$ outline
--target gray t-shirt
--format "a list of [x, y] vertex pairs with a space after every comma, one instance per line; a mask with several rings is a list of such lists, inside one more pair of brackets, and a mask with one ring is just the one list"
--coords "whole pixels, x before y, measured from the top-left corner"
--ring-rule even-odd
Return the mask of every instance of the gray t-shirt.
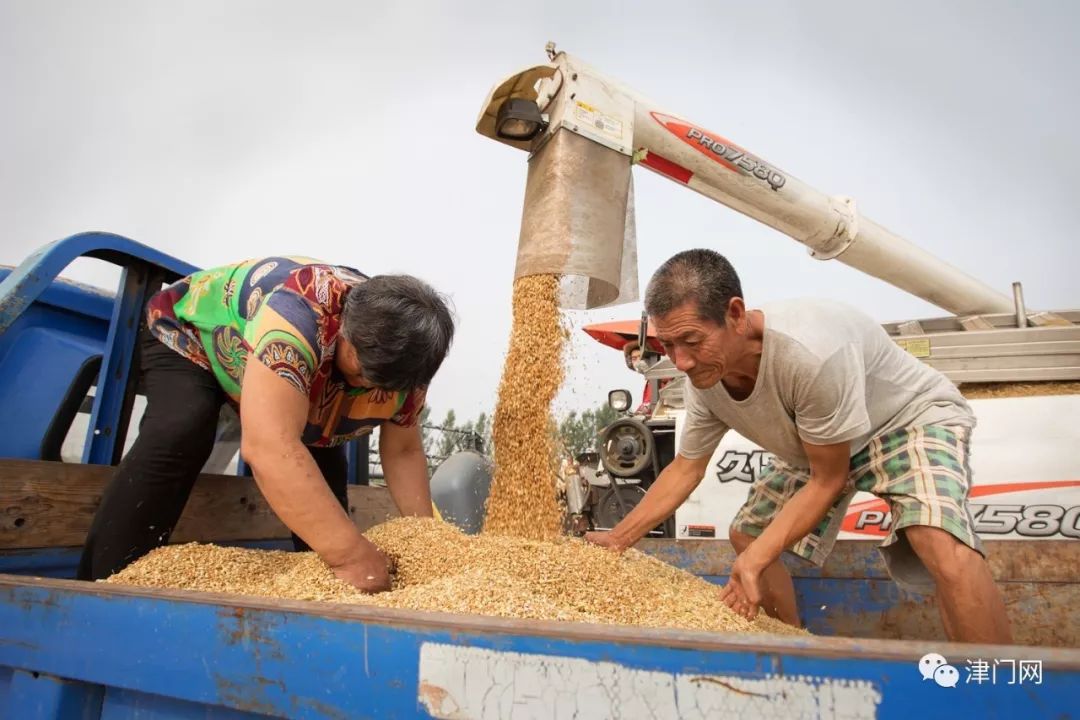
[[873, 319], [846, 304], [825, 300], [790, 300], [763, 305], [765, 330], [758, 377], [750, 395], [740, 402], [733, 399], [721, 382], [704, 391], [687, 383], [685, 393], [686, 417], [680, 441], [680, 453], [689, 459], [710, 455], [728, 429], [733, 429], [796, 468], [810, 467], [802, 442], [824, 445], [850, 441], [852, 456], [865, 448], [872, 438], [902, 427], [933, 424], [957, 425], [972, 428], [976, 422], [970, 408], [951, 380], [901, 349]]

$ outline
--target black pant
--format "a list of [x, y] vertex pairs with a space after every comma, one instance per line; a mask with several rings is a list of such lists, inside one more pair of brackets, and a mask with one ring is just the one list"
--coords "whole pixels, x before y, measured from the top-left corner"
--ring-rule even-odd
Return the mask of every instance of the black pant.
[[[141, 336], [141, 360], [140, 375], [147, 401], [135, 444], [123, 459], [105, 491], [89, 531], [80, 562], [77, 578], [92, 581], [107, 577], [154, 548], [166, 544], [182, 512], [198, 474], [210, 456], [215, 440], [219, 411], [227, 397], [212, 374], [165, 346], [144, 329]], [[308, 448], [342, 508], [347, 507], [347, 467], [344, 447]], [[299, 550], [309, 549], [294, 533], [294, 547]]]

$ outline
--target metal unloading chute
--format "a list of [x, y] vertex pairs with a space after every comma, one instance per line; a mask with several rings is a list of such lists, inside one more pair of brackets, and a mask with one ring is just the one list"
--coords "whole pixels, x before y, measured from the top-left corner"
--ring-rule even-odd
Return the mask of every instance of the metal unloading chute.
[[806, 245], [814, 259], [839, 261], [925, 300], [958, 317], [889, 324], [885, 329], [904, 347], [959, 381], [1068, 380], [1080, 378], [1080, 311], [1028, 313], [1018, 291], [1014, 297], [999, 292], [863, 216], [851, 198], [824, 194], [728, 139], [662, 108], [548, 43], [549, 62], [519, 71], [496, 85], [486, 99], [476, 126], [478, 133], [529, 153], [529, 166], [515, 277], [544, 273], [564, 275], [564, 307], [590, 308], [638, 299], [631, 167], [638, 164], [765, 224]]

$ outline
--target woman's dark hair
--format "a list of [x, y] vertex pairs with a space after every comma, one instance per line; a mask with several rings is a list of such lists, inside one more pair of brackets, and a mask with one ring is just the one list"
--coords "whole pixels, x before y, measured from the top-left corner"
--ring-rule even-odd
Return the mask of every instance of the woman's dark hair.
[[454, 320], [445, 298], [422, 280], [407, 275], [378, 275], [349, 289], [342, 314], [341, 336], [356, 350], [365, 379], [377, 387], [389, 390], [407, 390], [428, 386], [446, 356], [454, 335]]

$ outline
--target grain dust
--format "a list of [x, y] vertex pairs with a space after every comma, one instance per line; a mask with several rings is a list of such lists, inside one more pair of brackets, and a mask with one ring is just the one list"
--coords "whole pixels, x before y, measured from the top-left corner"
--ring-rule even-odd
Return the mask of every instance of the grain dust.
[[499, 534], [466, 535], [443, 521], [410, 517], [391, 520], [369, 530], [365, 535], [395, 562], [396, 570], [391, 591], [367, 596], [337, 578], [314, 553], [252, 550], [191, 543], [158, 548], [104, 582], [154, 588], [170, 588], [300, 600], [327, 601], [414, 610], [462, 613], [517, 619], [552, 620], [695, 630], [795, 634], [806, 633], [760, 614], [753, 622], [736, 615], [720, 601], [717, 586], [632, 549], [621, 555], [572, 537], [538, 540]]

